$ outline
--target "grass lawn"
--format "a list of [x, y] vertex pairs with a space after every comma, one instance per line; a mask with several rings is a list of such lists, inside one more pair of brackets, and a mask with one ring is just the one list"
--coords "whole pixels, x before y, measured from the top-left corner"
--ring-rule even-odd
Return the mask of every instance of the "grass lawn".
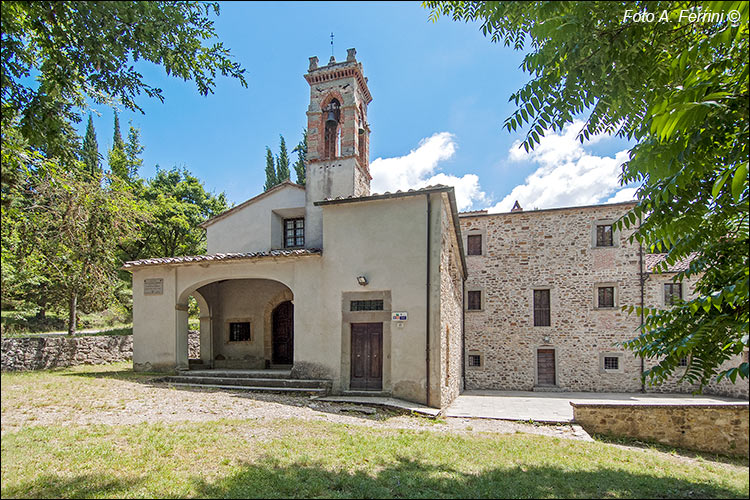
[[[145, 498], [158, 497], [294, 498], [327, 497], [345, 498], [400, 497], [442, 498], [447, 497], [476, 498], [501, 497], [526, 498], [748, 498], [748, 464], [746, 459], [710, 459], [651, 449], [633, 449], [602, 442], [588, 442], [535, 435], [395, 429], [294, 419], [260, 420], [222, 420], [203, 422], [145, 423], [132, 425], [29, 425], [3, 433], [1, 444], [2, 497]], [[66, 381], [65, 393], [90, 392], [101, 379], [68, 375], [72, 373], [101, 372], [102, 366], [2, 376], [3, 412], [24, 405], [25, 396], [39, 397], [42, 386], [55, 393], [56, 378]], [[127, 384], [143, 376], [118, 372], [108, 383]], [[71, 404], [64, 411], [79, 411]]]
[[[31, 313], [19, 311], [9, 311], [5, 310], [0, 312], [0, 323], [2, 327], [2, 337], [32, 336], [46, 333], [67, 331], [67, 312], [49, 311], [44, 319], [40, 319]], [[122, 313], [107, 310], [90, 314], [80, 313], [76, 334], [81, 335], [87, 330], [96, 330], [98, 335], [132, 335], [132, 325], [128, 316]]]

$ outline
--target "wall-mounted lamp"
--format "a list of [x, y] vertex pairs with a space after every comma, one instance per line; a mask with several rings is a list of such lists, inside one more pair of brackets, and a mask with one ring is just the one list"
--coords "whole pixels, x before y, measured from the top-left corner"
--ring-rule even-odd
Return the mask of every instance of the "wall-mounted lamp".
[[550, 337], [548, 336], [544, 336], [542, 340], [544, 344], [550, 344]]
[[357, 279], [358, 284], [362, 286], [366, 286], [368, 284], [368, 280], [366, 276], [358, 276]]

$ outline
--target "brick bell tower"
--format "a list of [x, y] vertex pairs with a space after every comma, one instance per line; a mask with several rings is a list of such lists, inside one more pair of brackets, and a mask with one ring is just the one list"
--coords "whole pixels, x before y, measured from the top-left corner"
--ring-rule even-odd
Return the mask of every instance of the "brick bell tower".
[[318, 57], [311, 57], [308, 72], [304, 77], [310, 86], [310, 103], [307, 113], [308, 120], [306, 180], [306, 247], [322, 248], [322, 208], [314, 206], [314, 202], [330, 198], [370, 195], [369, 148], [370, 129], [367, 120], [367, 108], [372, 99], [361, 64], [356, 59], [356, 49], [347, 49], [346, 61], [337, 63], [332, 55], [327, 65], [318, 67]]

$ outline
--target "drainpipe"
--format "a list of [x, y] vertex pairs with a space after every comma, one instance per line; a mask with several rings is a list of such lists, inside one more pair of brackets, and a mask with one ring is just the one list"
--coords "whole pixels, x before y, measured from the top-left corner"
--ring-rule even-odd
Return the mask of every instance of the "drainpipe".
[[[645, 280], [643, 257], [643, 247], [641, 243], [639, 243], [639, 270], [640, 292], [640, 316], [641, 328], [643, 327], [644, 321], [645, 289], [644, 291]], [[646, 390], [645, 381], [643, 377], [645, 369], [645, 365], [643, 356], [640, 356], [641, 391], [645, 394]]]
[[465, 391], [466, 357], [465, 329], [465, 308], [463, 302], [466, 293], [465, 288], [465, 284], [466, 278], [464, 275], [462, 278], [462, 290], [461, 313], [461, 331], [462, 353], [462, 382], [460, 390]]
[[427, 235], [426, 246], [427, 250], [426, 267], [426, 339], [426, 401], [425, 405], [430, 406], [430, 292], [431, 284], [430, 280], [431, 262], [431, 227], [430, 223], [431, 219], [431, 198], [430, 193], [426, 193], [427, 207], [426, 215], [427, 229]]

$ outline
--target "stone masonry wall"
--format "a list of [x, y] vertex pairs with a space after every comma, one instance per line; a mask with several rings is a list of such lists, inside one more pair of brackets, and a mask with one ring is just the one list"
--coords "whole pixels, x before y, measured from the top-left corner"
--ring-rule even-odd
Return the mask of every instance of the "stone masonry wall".
[[[627, 234], [614, 233], [615, 247], [594, 247], [594, 228], [596, 224], [614, 221], [630, 209], [630, 203], [485, 215], [467, 214], [460, 217], [465, 249], [467, 235], [481, 234], [483, 241], [482, 256], [466, 256], [469, 274], [465, 289], [482, 291], [482, 310], [466, 312], [466, 352], [481, 355], [481, 366], [466, 368], [466, 389], [534, 390], [536, 386], [536, 349], [555, 349], [557, 377], [555, 389], [568, 391], [621, 392], [637, 392], [641, 390], [639, 358], [615, 344], [634, 337], [640, 322], [638, 315], [621, 311], [621, 305], [640, 305], [639, 262], [639, 246], [627, 242]], [[551, 327], [533, 326], [533, 289], [550, 289]], [[645, 284], [645, 302], [648, 307], [664, 307], [663, 287], [675, 274], [650, 274]], [[705, 393], [748, 399], [748, 383], [723, 381], [704, 388]], [[615, 309], [598, 309], [595, 305], [597, 284], [616, 287]], [[679, 372], [671, 383], [655, 387], [647, 386], [647, 392], [694, 392], [695, 386], [679, 383]], [[619, 370], [604, 370], [603, 359], [605, 355], [619, 357]], [[683, 296], [689, 298], [693, 281], [683, 283]], [[654, 363], [646, 359], [645, 368]]]
[[[85, 364], [104, 364], [132, 359], [132, 351], [133, 339], [132, 335], [100, 335], [96, 336], [77, 336], [73, 337], [59, 336], [2, 338], [2, 371], [34, 370], [64, 367]], [[191, 331], [189, 335], [189, 358], [199, 358], [200, 342], [199, 332]]]
[[462, 281], [460, 267], [459, 249], [454, 237], [450, 216], [450, 208], [444, 204], [441, 216], [442, 226], [442, 238], [440, 264], [441, 274], [440, 318], [441, 346], [441, 406], [446, 407], [461, 391], [462, 356], [463, 358], [461, 337], [462, 319]]
[[616, 436], [623, 436], [659, 442], [663, 444], [713, 453], [748, 456], [748, 437], [749, 415], [747, 403], [735, 403], [704, 405], [652, 405], [571, 403], [574, 411], [574, 420], [588, 432]]
[[[537, 348], [555, 349], [556, 389], [572, 391], [639, 391], [639, 361], [614, 343], [633, 337], [639, 319], [620, 310], [621, 305], [638, 304], [640, 300], [638, 246], [626, 244], [627, 234], [614, 233], [615, 247], [593, 247], [593, 237], [596, 223], [617, 220], [631, 205], [604, 205], [569, 209], [531, 211], [492, 215], [462, 216], [461, 223], [463, 237], [472, 234], [482, 234], [484, 248], [481, 256], [466, 255], [469, 272], [466, 291], [481, 290], [483, 297], [482, 310], [465, 312], [467, 353], [481, 355], [482, 367], [466, 367], [466, 389], [534, 390], [536, 383]], [[533, 325], [533, 289], [550, 289], [551, 326], [541, 327]], [[598, 309], [595, 305], [597, 283], [616, 287], [614, 308]], [[620, 371], [603, 372], [603, 353], [619, 356]]]

